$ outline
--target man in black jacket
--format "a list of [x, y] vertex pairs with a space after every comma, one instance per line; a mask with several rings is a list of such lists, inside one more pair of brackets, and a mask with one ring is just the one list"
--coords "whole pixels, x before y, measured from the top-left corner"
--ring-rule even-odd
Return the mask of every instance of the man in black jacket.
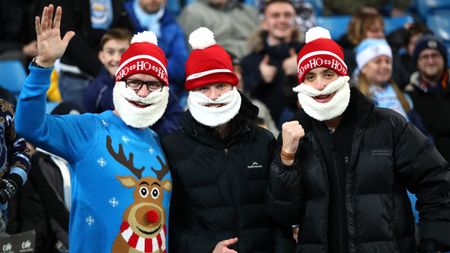
[[450, 200], [449, 196], [450, 176], [449, 165], [422, 133], [398, 114], [390, 110], [376, 108], [357, 90], [349, 87], [347, 69], [341, 47], [331, 39], [327, 30], [316, 26], [306, 33], [306, 44], [299, 53], [297, 60], [299, 85], [295, 88], [302, 108], [293, 121], [287, 122], [282, 127], [282, 143], [276, 153], [270, 176], [268, 196], [268, 210], [280, 224], [300, 224], [300, 232], [297, 252], [365, 252], [416, 252], [414, 220], [406, 189], [417, 195], [418, 200], [416, 206], [419, 212], [420, 252], [437, 252], [450, 249]]
[[[291, 240], [283, 238], [264, 209], [264, 201], [270, 164], [275, 145], [275, 139], [269, 131], [256, 126], [255, 120], [258, 112], [257, 108], [236, 90], [238, 79], [234, 73], [231, 58], [222, 47], [216, 44], [211, 31], [203, 27], [191, 33], [189, 41], [193, 48], [186, 64], [186, 88], [189, 92], [188, 99], [189, 111], [186, 112], [182, 121], [182, 130], [174, 134], [162, 137], [162, 144], [170, 166], [173, 179], [173, 192], [171, 204], [170, 229], [170, 252], [197, 253], [197, 252], [232, 253], [292, 252]], [[287, 231], [291, 226], [285, 226]]]
[[450, 162], [450, 122], [447, 117], [450, 113], [450, 71], [448, 64], [447, 49], [444, 43], [436, 37], [431, 35], [422, 36], [417, 42], [413, 55], [413, 64], [417, 64], [417, 71], [412, 74], [410, 78], [410, 83], [405, 88], [414, 103], [414, 109], [419, 114], [430, 133], [433, 137], [436, 147], [446, 160]]

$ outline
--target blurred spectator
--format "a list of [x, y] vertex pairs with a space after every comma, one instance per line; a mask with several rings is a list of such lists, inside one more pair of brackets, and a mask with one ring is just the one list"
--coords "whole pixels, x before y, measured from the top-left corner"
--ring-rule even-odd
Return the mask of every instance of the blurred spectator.
[[291, 1], [287, 0], [272, 0], [267, 3], [263, 13], [264, 14], [261, 24], [262, 30], [258, 31], [250, 40], [251, 48], [252, 52], [247, 56], [243, 58], [241, 62], [244, 85], [244, 89], [251, 95], [267, 105], [279, 129], [284, 120], [288, 120], [293, 113], [297, 108], [297, 99], [292, 90], [296, 82], [296, 75], [297, 71], [296, 66], [297, 53], [302, 45], [300, 41], [299, 33], [294, 21], [295, 17], [295, 9]]
[[[37, 148], [31, 159], [32, 169], [29, 174], [29, 178], [19, 195], [18, 202], [17, 217], [18, 221], [16, 233], [34, 230], [36, 233], [36, 244], [35, 253], [57, 253], [68, 252], [68, 238], [69, 214], [71, 203], [71, 181], [68, 162], [64, 159], [39, 148]], [[55, 107], [50, 114], [54, 115], [81, 114], [84, 112], [82, 108], [76, 104], [68, 102], [62, 102]]]
[[348, 32], [344, 35], [338, 40], [338, 44], [342, 46], [344, 50], [344, 60], [347, 65], [349, 76], [351, 76], [356, 66], [355, 53], [353, 50], [355, 46], [359, 44], [363, 39], [368, 38], [376, 38], [381, 39], [385, 37], [384, 32], [384, 21], [382, 16], [375, 11], [366, 9], [362, 9], [353, 15], [350, 22], [348, 26]]
[[[107, 31], [101, 40], [100, 45], [101, 48], [98, 54], [100, 60], [104, 66], [100, 73], [90, 84], [86, 90], [84, 96], [84, 106], [87, 112], [96, 113], [101, 113], [107, 110], [114, 110], [113, 95], [113, 90], [115, 83], [115, 75], [118, 68], [122, 53], [130, 46], [131, 34], [127, 29], [119, 28], [114, 28]], [[176, 95], [172, 90], [169, 90], [170, 94], [168, 104], [164, 114], [151, 128], [159, 134], [172, 132], [178, 129], [181, 115], [183, 111], [178, 102]]]
[[352, 0], [342, 0], [338, 1], [332, 0], [323, 0], [324, 8], [324, 15], [351, 15], [357, 12], [362, 9], [371, 10], [377, 11], [381, 13], [385, 16], [403, 16], [410, 6], [411, 4], [411, 0]]
[[[292, 0], [292, 2], [295, 8], [296, 12], [296, 14], [295, 21], [299, 28], [299, 31], [303, 34], [310, 28], [316, 26], [316, 16], [312, 4], [303, 0]], [[273, 0], [255, 0], [257, 1], [256, 5], [259, 7], [262, 18], [264, 18], [264, 14], [263, 13], [266, 5], [272, 1]]]
[[264, 103], [257, 99], [253, 97], [244, 90], [244, 86], [242, 74], [242, 68], [239, 61], [236, 57], [229, 53], [232, 58], [233, 69], [238, 79], [238, 83], [236, 87], [240, 92], [247, 96], [251, 103], [257, 107], [258, 107], [258, 114], [256, 120], [256, 124], [260, 126], [269, 130], [275, 137], [278, 136], [279, 132], [272, 117], [269, 109]]
[[45, 3], [52, 3], [56, 6], [61, 6], [64, 10], [64, 14], [62, 22], [61, 33], [63, 34], [69, 31], [75, 31], [76, 35], [69, 44], [65, 54], [62, 58], [58, 67], [60, 71], [59, 76], [59, 89], [63, 101], [68, 101], [83, 105], [83, 94], [89, 83], [92, 79], [100, 73], [102, 65], [97, 56], [100, 40], [107, 29], [117, 27], [122, 27], [132, 30], [132, 24], [123, 8], [122, 0], [107, 0], [103, 1], [83, 0], [76, 1], [68, 0], [49, 0]]
[[27, 181], [27, 177], [30, 169], [30, 158], [31, 154], [30, 150], [27, 146], [25, 140], [17, 135], [16, 134], [14, 122], [14, 106], [5, 100], [0, 99], [0, 235], [6, 233], [8, 218], [8, 201], [18, 194], [21, 189], [23, 184]]
[[[357, 82], [356, 86], [376, 107], [392, 109], [403, 116], [412, 123], [426, 135], [430, 137], [426, 129], [420, 116], [413, 109], [413, 105], [410, 99], [396, 84], [392, 79], [393, 62], [393, 57], [391, 48], [384, 39], [364, 39], [355, 49], [358, 68], [358, 77], [354, 78]], [[433, 142], [431, 138], [429, 142]]]
[[411, 75], [410, 82], [405, 89], [410, 95], [414, 103], [414, 109], [420, 114], [424, 121], [425, 125], [433, 137], [437, 148], [447, 161], [450, 161], [450, 121], [447, 119], [450, 114], [450, 90], [449, 71], [447, 68], [447, 50], [443, 42], [432, 35], [425, 35], [417, 41], [413, 56], [413, 60], [417, 65], [417, 71]]
[[134, 25], [134, 32], [141, 32], [146, 30], [154, 32], [157, 36], [158, 40], [158, 46], [163, 50], [168, 61], [169, 82], [173, 93], [180, 97], [186, 96], [186, 93], [184, 89], [184, 82], [185, 74], [184, 65], [188, 56], [188, 52], [186, 44], [185, 35], [182, 29], [175, 19], [167, 10], [164, 5], [165, 1], [163, 0], [130, 0], [125, 3], [125, 8], [129, 15]]
[[432, 32], [423, 24], [421, 23], [407, 23], [404, 27], [397, 30], [386, 36], [386, 38], [389, 44], [393, 50], [394, 55], [393, 74], [393, 78], [396, 82], [401, 90], [409, 83], [409, 79], [413, 72], [416, 71], [416, 65], [413, 59], [413, 54], [415, 47], [415, 45], [419, 38], [425, 34], [428, 34]]
[[230, 52], [240, 59], [248, 53], [247, 42], [248, 37], [255, 31], [258, 24], [258, 11], [254, 7], [245, 5], [238, 0], [197, 0], [197, 1], [185, 7], [182, 11], [178, 20], [185, 33], [189, 34], [199, 27], [204, 26], [214, 32], [217, 43], [224, 47], [229, 52]]
[[104, 67], [96, 77], [89, 85], [84, 94], [84, 107], [87, 112], [96, 113], [100, 113], [104, 111], [114, 109], [112, 95], [115, 82], [114, 80], [115, 74], [119, 66], [120, 59], [123, 52], [129, 47], [132, 36], [131, 32], [129, 30], [121, 28], [114, 28], [107, 31], [100, 41], [100, 49], [98, 56]]
[[0, 59], [17, 59], [22, 60], [26, 66], [30, 60], [37, 55], [37, 46], [35, 38], [34, 25], [34, 17], [36, 14], [36, 0], [18, 0], [16, 1], [0, 1]]

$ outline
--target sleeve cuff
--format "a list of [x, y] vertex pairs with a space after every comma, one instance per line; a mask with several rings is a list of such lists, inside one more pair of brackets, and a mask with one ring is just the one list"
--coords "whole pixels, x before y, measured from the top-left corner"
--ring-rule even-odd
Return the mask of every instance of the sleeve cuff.
[[9, 176], [11, 178], [16, 178], [20, 179], [20, 182], [16, 181], [20, 187], [22, 185], [26, 182], [27, 178], [27, 174], [23, 169], [18, 167], [13, 167], [15, 168], [12, 168], [10, 173]]

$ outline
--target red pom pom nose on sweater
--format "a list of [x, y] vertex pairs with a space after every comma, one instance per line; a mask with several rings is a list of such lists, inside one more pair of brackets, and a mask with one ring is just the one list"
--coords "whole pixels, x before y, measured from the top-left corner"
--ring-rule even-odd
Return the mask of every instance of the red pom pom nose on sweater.
[[190, 54], [185, 65], [186, 69], [186, 80], [185, 87], [188, 91], [211, 84], [218, 83], [226, 83], [235, 86], [238, 84], [238, 77], [234, 74], [231, 56], [221, 46], [217, 44], [214, 38], [214, 34], [207, 28], [201, 27], [191, 33], [189, 37], [189, 42], [193, 49]]
[[158, 221], [159, 217], [158, 212], [154, 210], [149, 210], [151, 211], [148, 211], [146, 215], [147, 215], [147, 220], [151, 223], [156, 223]]
[[342, 76], [347, 76], [347, 67], [344, 61], [344, 56], [342, 47], [337, 44], [333, 39], [332, 41], [329, 31], [321, 27], [313, 27], [306, 32], [306, 43], [302, 48], [298, 54], [297, 61], [297, 71], [299, 84], [303, 83], [304, 78], [307, 73], [314, 68], [323, 67], [331, 69]]
[[164, 53], [161, 48], [157, 46], [157, 39], [153, 32], [148, 31], [144, 31], [133, 36], [131, 43], [127, 50], [122, 54], [119, 67], [116, 73], [116, 82], [121, 81], [132, 75], [139, 73], [145, 74], [149, 74], [160, 80], [163, 84], [168, 85], [167, 60]]

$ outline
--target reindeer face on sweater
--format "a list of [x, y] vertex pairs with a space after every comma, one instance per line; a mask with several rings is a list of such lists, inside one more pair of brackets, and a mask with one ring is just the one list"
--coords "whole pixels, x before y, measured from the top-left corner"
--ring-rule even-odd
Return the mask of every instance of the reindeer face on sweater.
[[172, 184], [168, 179], [163, 180], [164, 176], [169, 173], [169, 168], [162, 160], [159, 156], [156, 157], [161, 166], [161, 170], [151, 169], [156, 175], [156, 178], [151, 176], [142, 178], [142, 173], [146, 167], [137, 168], [133, 166], [133, 160], [134, 156], [131, 152], [128, 157], [124, 153], [122, 144], [119, 144], [119, 149], [117, 153], [113, 150], [111, 137], [107, 136], [107, 148], [112, 157], [131, 171], [135, 176], [117, 176], [117, 178], [124, 187], [133, 188], [133, 196], [134, 202], [128, 206], [124, 213], [119, 235], [116, 238], [113, 248], [113, 252], [129, 252], [128, 250], [132, 249], [138, 252], [166, 252], [166, 213], [163, 207], [163, 203], [164, 190], [168, 192], [172, 190]]

